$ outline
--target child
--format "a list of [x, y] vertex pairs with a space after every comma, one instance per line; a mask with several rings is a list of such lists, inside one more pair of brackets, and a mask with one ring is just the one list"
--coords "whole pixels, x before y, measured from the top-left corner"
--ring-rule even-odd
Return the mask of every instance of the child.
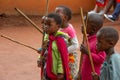
[[97, 33], [97, 49], [100, 51], [105, 51], [107, 55], [102, 67], [101, 70], [100, 80], [120, 80], [120, 54], [117, 52], [115, 52], [114, 48], [119, 39], [119, 35], [118, 33], [114, 28], [110, 27], [103, 27], [105, 28], [101, 28]]
[[93, 10], [88, 13], [98, 13], [99, 15], [103, 15], [104, 14], [104, 10], [103, 9], [105, 8], [107, 1], [108, 0], [96, 0], [96, 4]]
[[63, 33], [58, 31], [61, 25], [62, 21], [61, 17], [57, 14], [55, 13], [52, 13], [48, 14], [48, 15], [44, 17], [43, 28], [47, 35], [49, 41], [47, 47], [46, 45], [46, 50], [43, 50], [41, 55], [42, 71], [43, 76], [43, 80], [69, 80], [69, 72], [68, 57], [68, 52], [66, 43], [63, 36], [61, 36], [65, 34]]
[[[94, 66], [95, 70], [96, 73], [99, 74], [100, 74], [100, 69], [102, 64], [105, 59], [105, 53], [106, 52], [102, 51], [101, 52], [97, 50], [96, 45], [96, 39], [97, 41], [96, 36], [96, 34], [99, 29], [103, 26], [103, 19], [99, 15], [95, 13], [90, 13], [92, 14], [88, 14], [88, 18], [87, 22], [86, 31], [88, 35], [88, 39], [89, 45], [90, 50], [93, 61]], [[92, 80], [92, 76], [91, 72], [92, 74], [92, 69], [89, 57], [88, 56], [88, 51], [86, 45], [86, 43], [85, 43], [81, 45], [80, 50], [83, 55], [82, 65], [81, 70], [81, 72], [79, 72], [79, 76], [81, 73], [81, 76], [82, 80]], [[83, 31], [83, 26], [82, 28], [82, 33]]]
[[67, 33], [70, 37], [70, 43], [68, 45], [69, 58], [69, 62], [71, 74], [70, 78], [71, 76], [71, 80], [72, 78], [73, 80], [76, 75], [78, 70], [77, 65], [77, 55], [76, 50], [78, 47], [78, 41], [75, 30], [71, 24], [68, 22], [71, 20], [72, 16], [72, 11], [70, 10], [71, 9], [65, 6], [58, 6], [55, 8], [55, 12], [59, 14], [62, 18], [63, 22], [62, 20], [62, 25], [60, 29], [60, 31]]
[[116, 21], [119, 17], [120, 13], [120, 0], [116, 0], [117, 4], [116, 2], [116, 6], [114, 12], [113, 11], [112, 15], [110, 15], [104, 14], [105, 18], [106, 18], [110, 21], [112, 22]]

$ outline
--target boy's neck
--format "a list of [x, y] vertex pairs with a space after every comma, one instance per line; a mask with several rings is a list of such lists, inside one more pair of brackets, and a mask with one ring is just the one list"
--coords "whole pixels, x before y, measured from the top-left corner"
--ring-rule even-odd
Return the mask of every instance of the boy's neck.
[[112, 54], [114, 54], [114, 48], [111, 48], [105, 51], [107, 55], [106, 58], [106, 60], [110, 60], [109, 59]]

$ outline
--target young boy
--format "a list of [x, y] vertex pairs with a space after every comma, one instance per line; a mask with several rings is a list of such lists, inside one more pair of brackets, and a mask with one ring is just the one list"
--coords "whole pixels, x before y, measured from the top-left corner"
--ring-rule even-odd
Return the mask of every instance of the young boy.
[[44, 17], [43, 27], [44, 31], [49, 35], [47, 35], [48, 43], [46, 47], [46, 50], [43, 51], [41, 57], [41, 63], [43, 64], [42, 67], [43, 80], [69, 80], [69, 69], [68, 65], [69, 67], [68, 62], [68, 52], [66, 43], [64, 39], [64, 34], [65, 33], [61, 32], [58, 31], [61, 25], [62, 21], [61, 17], [57, 14], [55, 13], [52, 13], [48, 14], [48, 15]]
[[105, 60], [101, 69], [100, 78], [100, 80], [120, 80], [120, 54], [117, 52], [115, 52], [114, 48], [119, 39], [119, 35], [118, 33], [114, 28], [110, 27], [103, 27], [105, 28], [101, 28], [97, 33], [97, 49], [100, 51], [105, 51], [107, 55], [106, 59]]
[[[103, 21], [102, 17], [97, 14], [93, 13], [89, 14], [88, 13], [88, 18], [87, 22], [86, 31], [88, 35], [88, 39], [89, 45], [90, 50], [93, 61], [94, 66], [95, 70], [96, 73], [99, 74], [100, 74], [100, 69], [102, 64], [105, 59], [105, 55], [106, 56], [104, 51], [101, 51], [101, 52], [97, 50], [96, 45], [96, 39], [97, 41], [96, 36], [96, 34], [99, 29], [103, 26]], [[80, 46], [80, 50], [83, 55], [82, 66], [80, 70], [78, 71], [80, 71], [79, 74], [80, 75], [82, 79], [80, 80], [92, 80], [92, 76], [91, 72], [92, 74], [92, 69], [89, 57], [88, 56], [88, 51], [86, 45], [86, 43], [85, 43]], [[83, 31], [83, 26], [82, 28], [82, 33]]]
[[70, 37], [68, 45], [69, 59], [70, 73], [71, 73], [70, 78], [71, 76], [71, 80], [73, 80], [76, 75], [78, 71], [78, 63], [77, 65], [78, 61], [78, 57], [76, 56], [78, 56], [76, 52], [77, 49], [79, 44], [78, 45], [78, 41], [75, 29], [74, 28], [72, 25], [72, 23], [71, 25], [69, 21], [71, 20], [72, 16], [72, 12], [70, 8], [66, 6], [64, 6], [60, 5], [62, 6], [58, 6], [55, 8], [55, 12], [59, 14], [61, 16], [62, 20], [62, 25], [60, 29], [60, 31], [61, 31], [69, 35]]

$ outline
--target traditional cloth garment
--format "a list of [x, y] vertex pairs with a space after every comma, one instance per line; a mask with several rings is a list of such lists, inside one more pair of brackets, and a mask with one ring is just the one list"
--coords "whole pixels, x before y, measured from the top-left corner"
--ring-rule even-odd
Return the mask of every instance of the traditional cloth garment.
[[75, 78], [74, 77], [77, 75], [78, 69], [78, 56], [76, 52], [76, 50], [78, 47], [78, 40], [76, 34], [76, 32], [72, 25], [71, 26], [70, 22], [66, 28], [60, 28], [60, 31], [64, 32], [70, 36], [70, 42], [69, 40], [68, 45], [69, 59], [69, 64], [71, 76], [70, 75], [71, 79], [71, 80]]
[[[60, 73], [64, 74], [65, 78], [65, 80], [69, 80], [69, 69], [68, 65], [69, 67], [68, 62], [68, 53], [67, 46], [64, 39], [62, 35], [64, 34], [60, 32], [57, 32], [57, 34], [55, 36], [51, 35], [47, 38], [49, 38], [49, 43], [47, 51], [47, 54], [45, 61], [46, 60], [44, 63], [43, 73], [44, 75], [43, 80], [57, 80], [57, 74]], [[46, 55], [46, 53], [43, 52], [42, 56], [44, 56], [45, 53]]]
[[[92, 57], [95, 70], [95, 71], [99, 76], [100, 74], [100, 70], [101, 66], [103, 63], [105, 59], [106, 54], [104, 53], [106, 52], [98, 52], [96, 46], [96, 42], [97, 38], [96, 40], [96, 35], [92, 35], [94, 36], [88, 36], [89, 47], [90, 49], [91, 55]], [[81, 70], [83, 70], [81, 72], [82, 80], [92, 80], [92, 76], [91, 72], [92, 74], [92, 69], [89, 57], [88, 55], [84, 53], [83, 55], [82, 66]]]
[[119, 53], [115, 53], [111, 55], [109, 60], [108, 61], [104, 61], [104, 62], [101, 69], [100, 80], [120, 80], [120, 54]]
[[105, 7], [106, 4], [108, 0], [96, 0], [96, 3], [98, 6]]
[[116, 0], [117, 3], [120, 3], [120, 0]]

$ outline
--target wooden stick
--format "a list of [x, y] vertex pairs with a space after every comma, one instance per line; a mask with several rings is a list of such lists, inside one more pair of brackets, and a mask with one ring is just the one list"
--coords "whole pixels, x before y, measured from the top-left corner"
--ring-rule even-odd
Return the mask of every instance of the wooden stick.
[[93, 73], [95, 73], [94, 65], [93, 62], [92, 57], [90, 51], [88, 39], [87, 37], [86, 26], [84, 21], [83, 12], [82, 8], [80, 8], [81, 15], [82, 19], [83, 29], [84, 27], [84, 33], [87, 45], [88, 50], [88, 54], [90, 61]]
[[[49, 0], [46, 0], [46, 15], [48, 15], [48, 10], [49, 4]], [[43, 31], [43, 35], [42, 42], [42, 46], [43, 46], [45, 34], [45, 31]], [[44, 76], [44, 70], [43, 73], [41, 75], [41, 80], [43, 80]], [[45, 69], [44, 68], [44, 66], [41, 66], [41, 70]]]
[[[83, 54], [82, 52], [80, 58], [79, 71], [80, 71], [82, 66]], [[87, 12], [86, 17], [85, 25], [87, 26], [88, 14]], [[82, 44], [84, 44], [84, 43], [86, 39], [85, 40], [85, 35], [83, 33], [83, 39]], [[82, 22], [82, 17], [81, 20]]]
[[48, 14], [49, 2], [49, 0], [46, 0], [46, 16]]
[[16, 8], [14, 9], [19, 13], [28, 21], [40, 32], [43, 34], [43, 32], [34, 22], [23, 13], [20, 9]]
[[35, 51], [39, 51], [38, 50], [32, 47], [20, 42], [8, 37], [4, 35], [2, 35], [0, 36], [11, 41], [21, 45], [29, 48]]

